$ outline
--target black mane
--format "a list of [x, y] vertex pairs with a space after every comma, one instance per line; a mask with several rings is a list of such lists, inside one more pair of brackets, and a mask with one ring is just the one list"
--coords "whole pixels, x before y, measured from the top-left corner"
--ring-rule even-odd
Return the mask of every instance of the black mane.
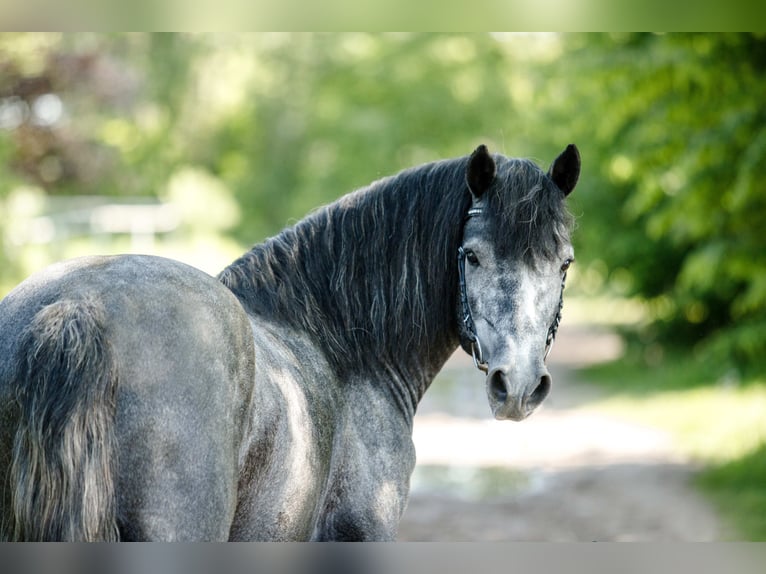
[[[400, 376], [423, 378], [426, 385], [457, 345], [457, 286], [456, 251], [462, 236], [463, 221], [472, 200], [464, 179], [468, 157], [426, 164], [378, 181], [316, 211], [292, 227], [252, 249], [219, 274], [220, 280], [232, 290], [251, 314], [309, 333], [323, 348], [330, 362], [341, 375], [351, 373], [356, 365], [377, 365]], [[537, 166], [531, 162], [498, 157], [498, 178], [488, 194], [494, 245], [528, 257], [535, 252], [550, 258], [560, 243], [568, 239], [569, 220], [561, 193]]]

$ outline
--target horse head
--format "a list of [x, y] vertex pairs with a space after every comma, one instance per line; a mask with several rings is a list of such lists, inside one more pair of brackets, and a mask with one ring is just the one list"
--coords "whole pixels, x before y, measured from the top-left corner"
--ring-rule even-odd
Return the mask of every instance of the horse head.
[[497, 419], [523, 420], [536, 409], [549, 394], [553, 381], [545, 363], [559, 324], [565, 278], [574, 255], [569, 235], [570, 218], [565, 206], [565, 199], [576, 185], [580, 170], [580, 155], [575, 145], [569, 145], [554, 161], [547, 173], [531, 162], [490, 155], [485, 146], [479, 146], [469, 158], [466, 169], [466, 181], [472, 200], [464, 224], [462, 243], [458, 251], [460, 286], [459, 330], [462, 348], [473, 355], [477, 367], [486, 372], [486, 388], [491, 409]]

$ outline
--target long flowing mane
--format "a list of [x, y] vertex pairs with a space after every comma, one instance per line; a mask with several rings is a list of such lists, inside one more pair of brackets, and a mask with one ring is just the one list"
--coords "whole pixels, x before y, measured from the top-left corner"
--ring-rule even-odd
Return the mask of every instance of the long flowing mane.
[[[245, 254], [222, 272], [218, 278], [231, 289], [250, 313], [267, 320], [280, 321], [312, 335], [323, 348], [329, 360], [339, 374], [346, 374], [361, 364], [366, 369], [378, 367], [406, 377], [432, 378], [457, 344], [457, 286], [456, 251], [462, 236], [463, 220], [472, 200], [465, 181], [466, 157], [423, 165], [375, 182], [319, 210]], [[493, 214], [492, 239], [498, 248], [550, 256], [568, 235], [569, 221], [560, 192], [534, 163], [497, 156], [498, 176], [489, 197], [489, 212]]]
[[417, 405], [440, 369], [459, 345], [468, 350], [485, 375], [486, 396], [495, 419], [523, 420], [543, 402], [553, 382], [544, 361], [559, 323], [564, 278], [572, 256], [568, 236], [571, 222], [563, 201], [577, 183], [581, 166], [578, 149], [571, 143], [553, 162], [547, 174], [530, 161], [493, 156], [480, 144], [470, 156], [427, 164], [375, 182], [320, 209], [251, 250], [222, 271], [218, 279], [176, 260], [140, 254], [79, 258], [57, 264], [27, 279], [0, 301], [0, 482], [5, 487], [0, 506], [0, 538], [26, 540], [394, 540], [407, 500], [416, 459], [412, 436]]

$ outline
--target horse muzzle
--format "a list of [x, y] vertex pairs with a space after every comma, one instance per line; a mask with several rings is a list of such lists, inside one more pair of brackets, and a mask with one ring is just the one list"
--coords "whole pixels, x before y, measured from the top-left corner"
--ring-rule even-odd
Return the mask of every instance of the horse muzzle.
[[548, 370], [543, 370], [530, 382], [523, 385], [514, 384], [507, 371], [501, 368], [494, 368], [487, 374], [487, 390], [490, 406], [496, 419], [503, 420], [509, 419], [515, 421], [521, 421], [531, 414], [543, 401], [548, 395], [551, 389], [552, 380]]

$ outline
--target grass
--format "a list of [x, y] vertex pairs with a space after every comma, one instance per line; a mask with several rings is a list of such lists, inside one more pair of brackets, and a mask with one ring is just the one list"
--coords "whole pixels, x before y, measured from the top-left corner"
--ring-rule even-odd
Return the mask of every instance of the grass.
[[766, 541], [766, 379], [755, 375], [742, 378], [733, 373], [721, 372], [717, 366], [684, 354], [671, 352], [658, 364], [650, 365], [630, 354], [618, 361], [585, 369], [582, 374], [584, 379], [595, 383], [606, 391], [605, 398], [591, 407], [666, 430], [673, 436], [680, 451], [690, 459], [704, 465], [697, 478], [697, 484], [719, 508], [723, 517], [734, 526], [738, 540]]
[[711, 498], [722, 512], [737, 529], [742, 538], [751, 541], [766, 541], [766, 443], [762, 443], [759, 447], [744, 456], [725, 463], [711, 466], [698, 477], [698, 484]]

